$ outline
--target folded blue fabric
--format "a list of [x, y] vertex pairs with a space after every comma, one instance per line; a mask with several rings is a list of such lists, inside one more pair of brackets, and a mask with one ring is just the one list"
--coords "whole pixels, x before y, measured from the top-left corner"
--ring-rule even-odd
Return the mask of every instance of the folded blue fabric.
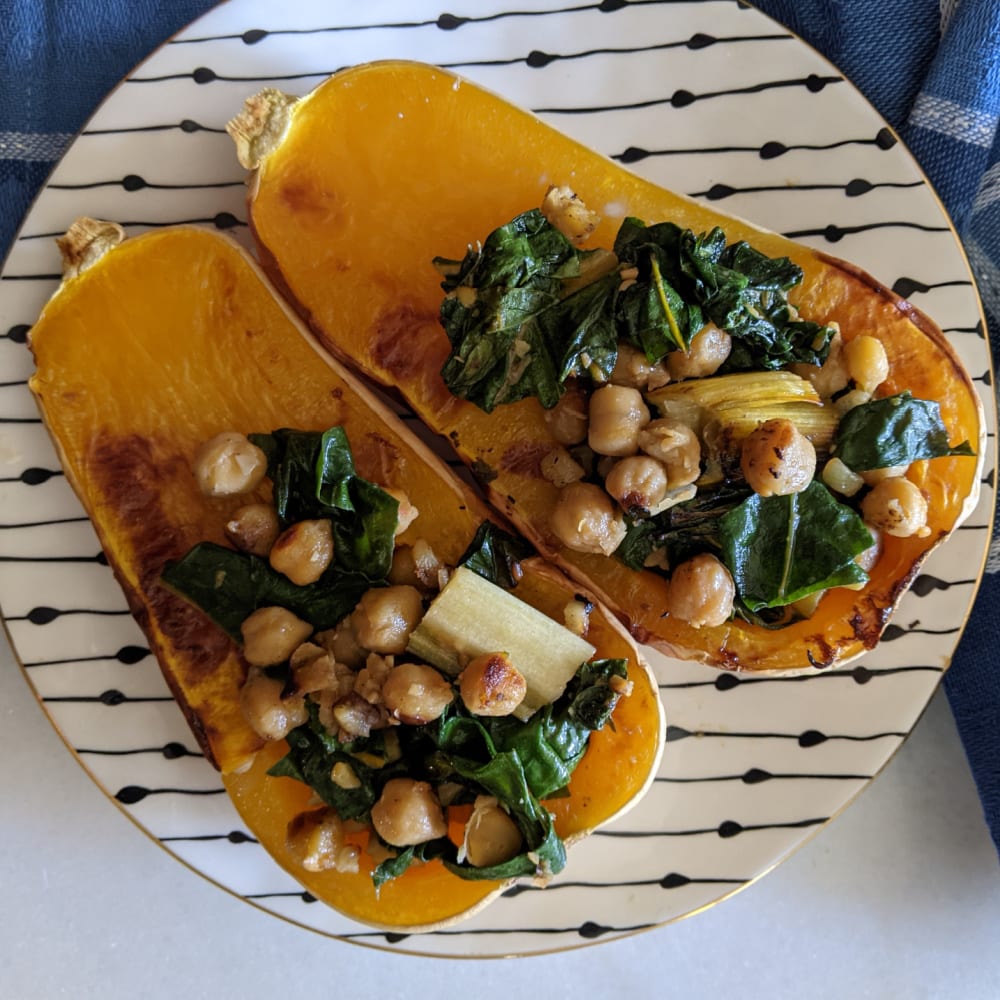
[[[1000, 0], [757, 0], [756, 6], [809, 41], [855, 83], [915, 153], [955, 221], [978, 279], [995, 353], [1000, 332]], [[99, 0], [0, 0], [0, 258], [4, 257], [29, 204], [56, 161], [100, 101], [135, 64], [177, 30], [215, 4], [215, 0]], [[980, 794], [987, 823], [1000, 850], [1000, 671], [992, 664], [992, 646], [1000, 621], [1000, 548], [995, 537], [982, 590], [945, 684]]]

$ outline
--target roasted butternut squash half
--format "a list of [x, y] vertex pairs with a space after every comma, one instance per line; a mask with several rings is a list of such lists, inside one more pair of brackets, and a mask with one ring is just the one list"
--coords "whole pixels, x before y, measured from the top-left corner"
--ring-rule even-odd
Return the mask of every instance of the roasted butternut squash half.
[[[969, 514], [977, 499], [983, 424], [980, 403], [968, 375], [934, 322], [857, 268], [649, 183], [493, 94], [446, 71], [415, 63], [384, 62], [345, 69], [299, 100], [268, 90], [251, 99], [229, 127], [249, 176], [249, 219], [264, 267], [329, 351], [355, 370], [398, 392], [428, 426], [445, 437], [485, 484], [491, 500], [541, 552], [599, 595], [638, 639], [664, 651], [729, 669], [764, 670], [831, 666], [873, 647], [925, 557]], [[696, 412], [694, 474], [657, 484], [650, 502], [633, 443], [591, 445], [586, 459], [554, 427], [553, 413], [584, 384], [582, 410], [600, 405], [617, 419], [629, 412], [659, 436], [647, 453], [676, 448], [676, 414]], [[827, 459], [846, 453], [835, 433], [847, 404], [862, 402], [887, 443], [896, 438], [889, 409], [910, 406], [907, 394], [939, 411], [936, 451], [918, 448], [893, 465], [896, 482], [875, 492], [873, 466], [826, 468]], [[735, 276], [747, 326], [776, 317], [809, 348], [754, 369], [684, 380], [699, 332], [729, 333], [725, 283]], [[762, 590], [717, 576], [717, 551], [730, 545], [744, 565], [792, 545], [798, 508], [816, 502], [814, 552], [826, 536], [852, 539], [827, 568], [792, 586], [802, 566], [772, 565], [773, 587]], [[727, 541], [716, 538], [682, 574], [670, 549], [647, 544], [656, 533], [669, 537], [683, 517], [703, 524], [704, 505], [728, 510], [745, 499], [764, 504], [782, 525], [769, 533], [737, 511]], [[613, 387], [614, 345], [578, 343], [603, 308], [627, 325], [650, 390], [637, 404]], [[567, 343], [546, 362], [568, 380], [533, 394], [510, 391], [547, 336], [526, 297], [541, 287], [569, 316], [544, 328]], [[772, 417], [779, 422], [754, 438], [758, 458], [744, 460], [765, 477], [788, 479], [766, 457], [775, 450], [814, 451], [806, 478], [816, 486], [790, 499], [787, 488], [746, 489], [753, 473], [739, 468], [744, 439]], [[555, 268], [536, 280], [536, 264], [501, 259], [504, 245], [537, 246], [545, 223], [566, 237]], [[478, 400], [474, 384], [485, 353], [481, 331], [501, 334], [499, 367]], [[831, 355], [854, 358], [839, 384], [821, 391]], [[601, 457], [623, 457], [617, 492], [607, 484]], [[667, 525], [651, 528], [647, 516], [661, 503], [679, 504]], [[599, 279], [610, 284], [610, 304], [586, 298]], [[670, 297], [686, 283], [701, 288], [706, 301]], [[730, 406], [727, 421], [706, 406], [701, 391]], [[649, 339], [673, 339], [669, 353], [649, 347]], [[860, 511], [860, 496], [875, 493], [871, 515]], [[870, 366], [881, 370], [875, 384], [864, 388]], [[479, 284], [493, 270], [500, 286]], [[628, 559], [618, 548], [627, 529]], [[707, 460], [709, 430], [717, 452]], [[746, 305], [744, 286], [758, 296]]]
[[[195, 228], [168, 229], [125, 240], [117, 226], [81, 219], [63, 242], [67, 275], [32, 329], [30, 345], [37, 366], [30, 383], [67, 475], [91, 518], [113, 569], [188, 722], [250, 829], [270, 853], [317, 897], [351, 917], [380, 927], [413, 930], [439, 927], [482, 906], [516, 875], [546, 877], [562, 864], [562, 848], [628, 809], [650, 785], [661, 755], [665, 728], [655, 680], [624, 628], [556, 570], [519, 546], [468, 488], [340, 365], [319, 351], [246, 253], [229, 239]], [[571, 664], [552, 691], [528, 667], [549, 662], [552, 636]], [[475, 620], [535, 637], [519, 656]], [[500, 567], [493, 576], [465, 558], [470, 551]], [[420, 656], [409, 651], [420, 631]]]

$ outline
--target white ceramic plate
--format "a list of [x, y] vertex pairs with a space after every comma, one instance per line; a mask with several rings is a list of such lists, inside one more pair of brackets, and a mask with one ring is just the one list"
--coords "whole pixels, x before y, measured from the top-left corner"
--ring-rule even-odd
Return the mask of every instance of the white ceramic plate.
[[[0, 602], [15, 650], [44, 710], [90, 775], [140, 827], [189, 867], [265, 910], [331, 936], [405, 952], [452, 956], [528, 954], [606, 941], [679, 918], [719, 901], [768, 871], [839, 812], [889, 760], [920, 716], [949, 661], [975, 593], [985, 555], [993, 499], [994, 417], [988, 350], [972, 278], [950, 225], [914, 162], [857, 92], [808, 47], [756, 11], [733, 1], [570, 4], [554, 0], [469, 3], [446, 16], [428, 0], [371, 0], [364, 4], [230, 0], [159, 50], [110, 96], [72, 146], [29, 215], [0, 280]], [[516, 889], [476, 917], [445, 933], [390, 936], [355, 924], [310, 899], [246, 833], [211, 767], [202, 760], [99, 552], [99, 544], [63, 476], [24, 382], [31, 368], [24, 334], [58, 280], [54, 239], [80, 214], [122, 221], [130, 233], [175, 222], [202, 222], [246, 236], [242, 173], [223, 128], [248, 95], [266, 84], [302, 94], [340, 66], [396, 56], [446, 65], [540, 114], [554, 125], [655, 180], [860, 264], [931, 314], [949, 335], [978, 385], [991, 425], [982, 501], [972, 517], [927, 564], [876, 652], [841, 670], [804, 676], [740, 678], [653, 655], [668, 715], [669, 741], [657, 782], [639, 808], [575, 849], [565, 872], [546, 890]]]

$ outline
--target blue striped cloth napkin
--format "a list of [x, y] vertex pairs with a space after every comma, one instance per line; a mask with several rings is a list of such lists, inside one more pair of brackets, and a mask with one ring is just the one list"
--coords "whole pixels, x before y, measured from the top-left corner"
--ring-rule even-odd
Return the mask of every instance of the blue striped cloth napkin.
[[[855, 83], [917, 156], [955, 221], [978, 279], [995, 353], [1000, 332], [1000, 0], [758, 0], [755, 5], [805, 38]], [[209, 0], [0, 0], [0, 259], [4, 258], [30, 202], [73, 136], [116, 82], [161, 42], [215, 3]], [[983, 587], [945, 685], [981, 797], [986, 821], [1000, 850], [1000, 671], [993, 664], [992, 646], [1000, 621], [1000, 548], [994, 536]]]

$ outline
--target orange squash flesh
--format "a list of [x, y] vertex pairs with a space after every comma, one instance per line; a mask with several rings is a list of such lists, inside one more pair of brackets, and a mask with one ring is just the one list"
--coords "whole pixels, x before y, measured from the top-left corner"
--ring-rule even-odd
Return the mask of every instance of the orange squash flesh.
[[[267, 764], [284, 754], [284, 742], [264, 747], [238, 711], [238, 692], [248, 669], [236, 645], [196, 610], [159, 584], [161, 568], [203, 539], [225, 544], [221, 529], [230, 510], [247, 499], [210, 501], [200, 494], [189, 466], [197, 445], [222, 430], [267, 431], [280, 427], [322, 430], [334, 425], [345, 426], [360, 475], [405, 491], [421, 513], [402, 540], [426, 539], [444, 561], [454, 565], [488, 511], [383, 405], [317, 349], [245, 253], [227, 238], [193, 227], [146, 234], [120, 244], [79, 275], [65, 281], [31, 331], [36, 370], [30, 383], [70, 481], [85, 506], [130, 606], [207, 757], [220, 769], [236, 807], [266, 848], [317, 896], [353, 917], [387, 927], [431, 928], [472, 910], [500, 891], [497, 883], [464, 882], [437, 865], [413, 868], [374, 898], [367, 870], [354, 877], [307, 876], [286, 853], [285, 826], [312, 794], [296, 781], [266, 777]], [[655, 681], [629, 637], [614, 619], [597, 609], [591, 619], [591, 639], [600, 656], [627, 657], [634, 693], [618, 702], [614, 729], [599, 733], [571, 785], [571, 796], [552, 805], [560, 834], [571, 841], [627, 809], [649, 786], [662, 751], [664, 727]], [[551, 566], [532, 558], [517, 593], [561, 620], [561, 609], [577, 590]]]
[[883, 393], [910, 389], [916, 397], [938, 400], [952, 443], [968, 440], [982, 454], [982, 408], [969, 377], [945, 339], [932, 322], [859, 269], [653, 185], [483, 89], [442, 70], [414, 63], [384, 62], [341, 71], [290, 108], [288, 126], [257, 164], [250, 180], [249, 208], [252, 228], [265, 267], [331, 353], [404, 397], [426, 424], [449, 439], [464, 460], [487, 476], [490, 499], [535, 545], [614, 609], [638, 639], [671, 653], [741, 670], [804, 668], [841, 662], [875, 645], [891, 612], [927, 555], [975, 506], [981, 461], [961, 456], [916, 463], [909, 474], [927, 494], [930, 506], [928, 537], [890, 538], [863, 592], [830, 591], [811, 618], [774, 633], [739, 621], [701, 630], [662, 616], [666, 583], [658, 574], [631, 571], [611, 558], [576, 553], [559, 544], [547, 524], [557, 490], [541, 476], [539, 460], [555, 445], [534, 399], [503, 406], [488, 415], [449, 394], [439, 374], [450, 347], [439, 321], [440, 277], [430, 264], [434, 255], [461, 259], [467, 246], [526, 209], [538, 206], [549, 184], [568, 184], [603, 220], [586, 245], [610, 247], [622, 217], [630, 214], [651, 222], [670, 220], [699, 232], [721, 225], [730, 240], [746, 239], [769, 256], [790, 256], [806, 273], [794, 300], [805, 317], [823, 323], [838, 322], [846, 339], [863, 333], [877, 336], [886, 347], [892, 369]]
[[[226, 776], [226, 786], [241, 813], [254, 816], [253, 830], [263, 846], [313, 894], [365, 922], [385, 926], [425, 929], [442, 917], [432, 909], [445, 903], [459, 912], [488, 901], [499, 889], [496, 883], [467, 882], [453, 876], [436, 860], [407, 872], [403, 878], [386, 884], [376, 896], [371, 880], [372, 863], [364, 858], [357, 874], [333, 872], [313, 873], [298, 870], [284, 840], [288, 817], [308, 807], [310, 790], [296, 782], [275, 780], [266, 776], [266, 769], [280, 754], [272, 748], [265, 748], [248, 772]], [[613, 729], [609, 726], [592, 735], [590, 749], [574, 773], [569, 797], [550, 800], [545, 804], [555, 818], [556, 830], [569, 845], [626, 807], [635, 793], [635, 774], [648, 774], [655, 765], [656, 747], [647, 726], [658, 714], [656, 689], [642, 684], [616, 708]], [[557, 618], [566, 600], [565, 581], [542, 562], [535, 560], [524, 563], [528, 572], [516, 591], [522, 598]], [[593, 618], [588, 640], [609, 656], [631, 656], [630, 642], [612, 620]]]

